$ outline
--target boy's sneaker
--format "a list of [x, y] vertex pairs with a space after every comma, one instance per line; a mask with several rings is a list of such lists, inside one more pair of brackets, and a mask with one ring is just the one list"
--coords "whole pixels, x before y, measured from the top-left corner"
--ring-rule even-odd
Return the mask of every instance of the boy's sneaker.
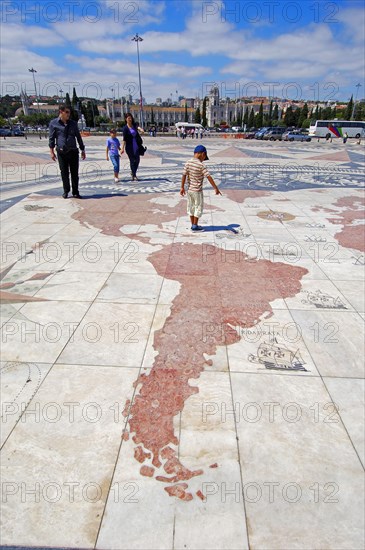
[[204, 231], [204, 228], [198, 225], [192, 225], [191, 228], [192, 231], [195, 232]]
[[118, 183], [119, 182], [119, 178], [115, 177], [114, 180], [115, 183]]

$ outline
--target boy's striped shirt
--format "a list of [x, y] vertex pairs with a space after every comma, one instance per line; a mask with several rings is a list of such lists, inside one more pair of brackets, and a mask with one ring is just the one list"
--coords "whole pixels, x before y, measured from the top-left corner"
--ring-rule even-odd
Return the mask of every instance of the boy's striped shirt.
[[188, 191], [202, 191], [204, 177], [210, 176], [208, 170], [204, 164], [198, 158], [194, 157], [191, 160], [187, 161], [184, 168], [183, 175], [186, 175], [188, 180]]

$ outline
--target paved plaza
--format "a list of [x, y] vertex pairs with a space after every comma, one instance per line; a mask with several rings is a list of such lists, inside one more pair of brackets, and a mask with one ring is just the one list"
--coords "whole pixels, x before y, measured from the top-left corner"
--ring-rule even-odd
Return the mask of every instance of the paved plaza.
[[217, 138], [204, 138], [210, 160], [206, 165], [223, 193], [217, 197], [208, 182], [204, 189], [205, 210], [200, 222], [206, 231], [193, 235], [186, 211], [186, 198], [179, 195], [182, 169], [199, 140], [145, 136], [146, 153], [138, 172], [139, 182], [131, 182], [127, 158], [122, 159], [121, 183], [115, 184], [111, 164], [105, 160], [105, 137], [85, 137], [87, 160], [80, 163], [80, 192], [84, 199], [63, 199], [57, 164], [50, 161], [46, 138], [9, 138], [0, 142], [2, 165], [2, 279], [1, 283], [2, 363], [2, 544], [7, 546], [118, 550], [203, 549], [214, 550], [361, 550], [364, 544], [364, 316], [364, 146], [353, 141], [270, 142]]

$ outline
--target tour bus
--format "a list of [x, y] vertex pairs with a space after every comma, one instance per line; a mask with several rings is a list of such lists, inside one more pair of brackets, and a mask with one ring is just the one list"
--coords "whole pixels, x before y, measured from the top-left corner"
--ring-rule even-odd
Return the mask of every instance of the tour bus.
[[177, 130], [181, 131], [184, 127], [187, 132], [187, 130], [196, 129], [200, 131], [204, 131], [204, 129], [202, 125], [198, 123], [193, 123], [181, 122], [177, 122], [179, 123], [175, 123], [176, 130]]
[[310, 125], [309, 133], [309, 137], [342, 138], [346, 132], [349, 138], [361, 138], [365, 137], [365, 121], [356, 121], [334, 120], [330, 121], [322, 120], [317, 120], [314, 125]]

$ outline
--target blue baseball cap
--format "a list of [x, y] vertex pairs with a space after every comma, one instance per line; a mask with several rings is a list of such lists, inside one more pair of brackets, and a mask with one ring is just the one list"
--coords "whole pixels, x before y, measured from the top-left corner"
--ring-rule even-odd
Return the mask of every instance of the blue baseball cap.
[[205, 153], [206, 155], [206, 159], [204, 160], [209, 160], [207, 153], [207, 151], [206, 147], [202, 145], [197, 145], [194, 150], [194, 154], [197, 153]]

